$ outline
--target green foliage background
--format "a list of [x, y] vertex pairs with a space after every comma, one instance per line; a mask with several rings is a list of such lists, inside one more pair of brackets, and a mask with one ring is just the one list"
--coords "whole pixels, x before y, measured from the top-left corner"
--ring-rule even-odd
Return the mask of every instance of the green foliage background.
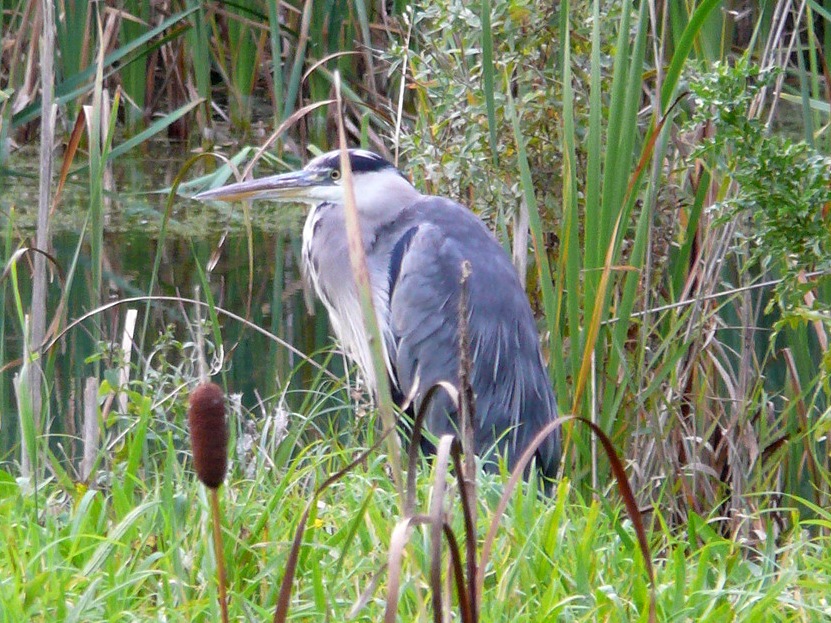
[[[38, 41], [44, 8], [54, 11], [58, 142], [71, 175], [90, 196], [76, 249], [61, 264], [63, 280], [50, 286], [45, 310], [29, 303], [29, 233], [22, 199], [13, 196], [4, 215], [0, 426], [15, 433], [0, 470], [0, 533], [9, 545], [0, 558], [0, 609], [7, 620], [218, 619], [213, 583], [214, 555], [204, 540], [207, 500], [189, 472], [183, 397], [196, 378], [195, 338], [177, 308], [143, 308], [129, 383], [118, 380], [117, 329], [99, 321], [87, 332], [79, 317], [107, 318], [102, 291], [110, 249], [105, 234], [115, 192], [109, 176], [130, 153], [152, 161], [154, 141], [186, 154], [214, 151], [261, 173], [300, 166], [312, 153], [334, 147], [335, 109], [317, 104], [333, 97], [334, 71], [342, 76], [349, 140], [396, 160], [421, 190], [450, 196], [472, 207], [493, 227], [525, 275], [562, 412], [591, 418], [613, 439], [626, 466], [654, 548], [656, 611], [662, 620], [822, 621], [829, 617], [829, 362], [831, 230], [827, 53], [831, 48], [831, 2], [640, 2], [484, 0], [421, 3], [344, 1], [114, 3], [0, 1], [0, 181], [15, 179], [14, 154], [38, 143], [42, 115]], [[207, 270], [212, 249], [190, 246], [189, 261], [213, 317], [203, 329], [230, 393], [237, 370], [267, 368], [276, 374], [249, 374], [263, 400], [256, 407], [235, 403], [232, 474], [226, 490], [226, 541], [234, 616], [255, 620], [269, 618], [295, 524], [314, 487], [375, 441], [374, 410], [349, 391], [348, 380], [299, 362], [275, 339], [266, 358], [231, 345], [252, 329], [215, 311], [225, 285]], [[562, 480], [550, 501], [522, 487], [501, 518], [493, 511], [507, 476], [483, 479], [479, 491], [479, 533], [501, 520], [479, 620], [648, 620], [649, 587], [628, 521], [620, 512], [607, 460], [588, 431], [568, 423]], [[378, 620], [384, 607], [384, 567], [399, 504], [380, 452], [318, 500], [301, 551], [291, 617]], [[302, 312], [283, 298], [297, 240], [281, 236], [265, 254], [248, 212], [234, 217], [242, 237], [235, 297], [255, 301], [253, 285], [268, 263], [273, 334], [289, 338], [286, 319]], [[428, 532], [416, 529], [408, 551], [398, 618], [431, 619]], [[95, 409], [102, 431], [91, 478], [79, 475], [82, 375], [100, 382]], [[157, 244], [146, 296], [167, 293], [159, 272], [176, 199], [152, 215]], [[181, 168], [186, 191], [232, 175], [230, 167], [199, 156]], [[25, 342], [28, 314], [45, 313], [58, 336], [49, 350]], [[34, 389], [48, 407], [41, 417], [26, 396], [27, 366], [44, 365]], [[330, 343], [320, 320], [296, 340], [307, 353]], [[427, 463], [420, 465], [420, 502], [430, 496]], [[461, 515], [448, 497], [449, 523], [461, 535]], [[35, 468], [27, 475], [21, 453], [24, 435]], [[11, 400], [14, 373], [22, 392]]]

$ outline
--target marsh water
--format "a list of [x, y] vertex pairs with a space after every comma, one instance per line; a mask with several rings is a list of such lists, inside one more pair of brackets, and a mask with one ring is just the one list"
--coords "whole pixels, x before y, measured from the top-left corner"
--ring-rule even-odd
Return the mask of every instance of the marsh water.
[[[107, 194], [103, 255], [103, 301], [94, 300], [90, 275], [89, 229], [85, 229], [89, 203], [89, 174], [83, 169], [71, 176], [52, 221], [52, 247], [50, 251], [57, 265], [49, 284], [47, 325], [54, 320], [64, 289], [67, 303], [59, 326], [66, 331], [46, 358], [49, 434], [76, 437], [84, 379], [93, 376], [117, 384], [118, 353], [128, 309], [138, 310], [132, 357], [133, 380], [155, 369], [172, 386], [187, 379], [196, 306], [169, 301], [127, 303], [96, 312], [102, 304], [150, 294], [206, 300], [203, 284], [208, 282], [215, 305], [246, 319], [321, 361], [328, 360], [338, 373], [342, 367], [338, 358], [326, 358], [325, 347], [331, 344], [324, 310], [309, 315], [298, 268], [303, 208], [256, 203], [247, 218], [240, 206], [206, 205], [178, 196], [163, 234], [162, 225], [170, 185], [191, 153], [176, 144], [158, 143], [145, 152], [119, 159], [112, 167], [114, 191]], [[229, 391], [241, 394], [243, 404], [251, 409], [274, 396], [291, 396], [292, 389], [303, 386], [317, 371], [286, 347], [229, 316], [219, 316], [224, 378]], [[13, 153], [0, 180], [0, 219], [4, 232], [4, 265], [16, 249], [33, 243], [38, 190], [37, 153], [34, 149]], [[18, 436], [17, 407], [12, 384], [22, 352], [22, 335], [9, 277], [2, 283], [2, 359], [4, 367], [0, 379], [0, 463], [15, 459]], [[24, 309], [30, 308], [31, 292], [29, 257], [18, 263], [19, 288]], [[151, 281], [157, 253], [161, 261], [154, 286]], [[91, 313], [90, 317], [73, 326], [72, 322]], [[209, 326], [206, 339], [213, 341]]]

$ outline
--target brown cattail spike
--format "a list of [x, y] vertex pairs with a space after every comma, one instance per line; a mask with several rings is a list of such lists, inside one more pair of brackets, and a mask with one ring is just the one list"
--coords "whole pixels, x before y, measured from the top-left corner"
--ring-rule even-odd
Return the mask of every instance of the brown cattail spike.
[[198, 386], [191, 392], [189, 400], [189, 424], [195, 471], [204, 485], [210, 488], [218, 488], [225, 479], [228, 461], [227, 455], [228, 429], [225, 417], [224, 395], [222, 389], [214, 383], [206, 382]]

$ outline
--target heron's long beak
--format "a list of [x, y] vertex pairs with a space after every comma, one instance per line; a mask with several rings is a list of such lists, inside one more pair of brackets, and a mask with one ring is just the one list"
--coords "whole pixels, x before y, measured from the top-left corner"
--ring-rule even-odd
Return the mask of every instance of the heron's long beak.
[[320, 185], [326, 181], [326, 175], [319, 172], [301, 170], [293, 172], [252, 180], [235, 183], [197, 194], [193, 198], [200, 201], [224, 201], [228, 202], [249, 199], [269, 199], [275, 201], [305, 201], [308, 197], [308, 187]]

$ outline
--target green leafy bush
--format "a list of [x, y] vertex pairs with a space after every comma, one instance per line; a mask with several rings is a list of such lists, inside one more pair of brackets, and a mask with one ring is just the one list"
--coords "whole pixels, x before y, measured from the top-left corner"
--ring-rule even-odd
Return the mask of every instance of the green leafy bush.
[[[712, 136], [701, 144], [695, 155], [709, 160], [717, 173], [725, 177], [730, 185], [723, 200], [716, 206], [721, 219], [750, 219], [750, 224], [742, 233], [754, 257], [761, 266], [781, 273], [782, 277], [769, 306], [778, 303], [787, 319], [793, 320], [798, 317], [817, 319], [815, 298], [805, 296], [819, 284], [804, 277], [815, 272], [819, 282], [828, 282], [831, 268], [831, 225], [829, 219], [831, 204], [831, 159], [803, 141], [795, 141], [781, 134], [773, 134], [762, 120], [752, 114], [764, 89], [771, 87], [779, 72], [773, 70], [764, 72], [743, 57], [734, 64], [716, 62], [711, 72], [697, 76], [690, 85], [697, 105], [692, 123], [712, 126]], [[831, 318], [824, 321], [831, 327]]]

